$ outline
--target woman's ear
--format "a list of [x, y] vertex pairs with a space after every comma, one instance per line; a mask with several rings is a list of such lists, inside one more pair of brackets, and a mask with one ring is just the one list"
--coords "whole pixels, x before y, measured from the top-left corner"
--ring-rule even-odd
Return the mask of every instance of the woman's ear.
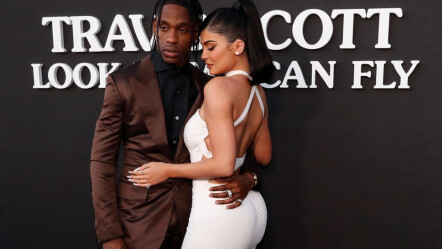
[[236, 54], [234, 55], [239, 55], [243, 53], [245, 48], [245, 42], [242, 40], [238, 39], [232, 44], [233, 52]]

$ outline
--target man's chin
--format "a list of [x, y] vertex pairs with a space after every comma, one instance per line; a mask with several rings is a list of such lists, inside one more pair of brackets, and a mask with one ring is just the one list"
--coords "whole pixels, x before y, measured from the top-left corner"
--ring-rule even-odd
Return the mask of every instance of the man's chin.
[[169, 64], [173, 64], [178, 65], [183, 63], [180, 57], [169, 57], [163, 56], [163, 60], [167, 63]]

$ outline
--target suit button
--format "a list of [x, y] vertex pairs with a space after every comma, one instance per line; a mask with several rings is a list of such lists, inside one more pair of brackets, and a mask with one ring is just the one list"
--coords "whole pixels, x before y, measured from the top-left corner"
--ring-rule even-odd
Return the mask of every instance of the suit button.
[[174, 191], [177, 191], [178, 189], [177, 185], [176, 187], [175, 185], [173, 188]]

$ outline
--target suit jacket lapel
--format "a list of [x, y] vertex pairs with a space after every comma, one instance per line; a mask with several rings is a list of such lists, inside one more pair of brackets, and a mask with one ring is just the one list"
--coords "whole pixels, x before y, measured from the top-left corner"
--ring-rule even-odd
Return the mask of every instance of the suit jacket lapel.
[[138, 68], [138, 75], [134, 78], [130, 79], [137, 106], [139, 110], [137, 110], [143, 114], [145, 124], [153, 140], [160, 150], [169, 158], [172, 158], [171, 153], [168, 145], [164, 110], [162, 102], [161, 95], [153, 63], [151, 60], [151, 55], [150, 55], [142, 59]]

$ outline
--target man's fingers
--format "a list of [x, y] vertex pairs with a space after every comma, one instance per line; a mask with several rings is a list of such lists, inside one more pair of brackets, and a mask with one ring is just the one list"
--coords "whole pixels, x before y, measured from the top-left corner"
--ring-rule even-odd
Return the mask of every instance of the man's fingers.
[[237, 201], [234, 202], [236, 203], [227, 206], [226, 208], [228, 209], [232, 209], [238, 207], [243, 203], [241, 202], [237, 200]]
[[235, 202], [235, 201], [240, 197], [235, 195], [230, 198], [221, 200], [217, 200], [215, 203], [220, 205], [231, 204]]
[[221, 185], [213, 187], [212, 187], [208, 190], [213, 191], [224, 191], [228, 189], [229, 189], [227, 185]]
[[228, 198], [230, 199], [221, 200], [217, 200], [215, 203], [219, 205], [223, 205], [230, 204], [236, 201], [236, 198]]
[[228, 197], [228, 193], [226, 192], [222, 192], [218, 193], [211, 193], [209, 196], [213, 198], [226, 198]]
[[215, 180], [217, 182], [222, 183], [226, 183], [231, 182], [231, 181], [233, 177], [231, 176], [227, 177], [224, 177], [212, 179]]
[[235, 203], [232, 204], [227, 206], [227, 207], [225, 208], [230, 209], [236, 208], [242, 205], [242, 201], [246, 199], [245, 198], [248, 196], [246, 195], [240, 195], [239, 198], [236, 199]]
[[[229, 196], [229, 191], [231, 192], [232, 196], [229, 197], [235, 196], [239, 196], [241, 194], [238, 187], [232, 187], [232, 188], [228, 185], [224, 185], [222, 186], [214, 187], [209, 190], [214, 191], [221, 191], [216, 193], [211, 193], [209, 196], [213, 198], [228, 198]], [[220, 188], [217, 187], [222, 187]]]

